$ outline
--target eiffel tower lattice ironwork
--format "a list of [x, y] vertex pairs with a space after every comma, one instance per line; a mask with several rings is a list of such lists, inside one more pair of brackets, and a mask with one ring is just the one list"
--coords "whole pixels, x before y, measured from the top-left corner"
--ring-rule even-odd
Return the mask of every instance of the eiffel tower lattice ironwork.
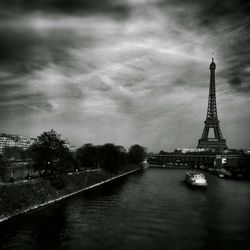
[[[215, 65], [214, 60], [212, 57], [212, 62], [210, 65], [210, 79], [209, 94], [208, 101], [207, 116], [205, 121], [205, 125], [203, 131], [202, 136], [198, 143], [198, 148], [213, 149], [221, 150], [226, 149], [227, 149], [226, 140], [223, 138], [219, 124], [218, 115], [217, 116], [216, 97], [215, 76], [216, 63]], [[214, 132], [213, 138], [209, 138], [209, 132], [211, 128]]]

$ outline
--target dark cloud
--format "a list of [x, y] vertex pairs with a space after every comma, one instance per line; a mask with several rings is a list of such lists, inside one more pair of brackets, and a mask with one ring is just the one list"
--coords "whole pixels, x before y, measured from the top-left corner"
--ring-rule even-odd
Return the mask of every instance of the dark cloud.
[[249, 12], [250, 10], [250, 4], [248, 0], [223, 0], [219, 1], [215, 0], [209, 0], [205, 1], [201, 0], [162, 0], [157, 3], [161, 6], [166, 6], [173, 5], [177, 7], [185, 6], [189, 6], [193, 8], [189, 9], [186, 9], [187, 15], [189, 11], [190, 12], [198, 10], [200, 12], [196, 14], [201, 17], [209, 19], [209, 24], [213, 20], [209, 17], [216, 18], [221, 18], [225, 16], [233, 14], [233, 15], [238, 14], [243, 15]]
[[227, 17], [231, 19], [231, 18], [236, 20], [239, 17], [245, 16], [247, 17], [249, 15], [250, 11], [250, 2], [246, 0], [223, 0], [221, 1], [212, 0], [208, 1], [202, 2], [200, 15], [198, 16], [203, 17], [203, 23], [205, 24], [216, 25], [217, 22]]
[[[154, 2], [164, 11], [172, 13], [177, 23], [184, 27], [199, 32], [197, 33], [211, 34], [218, 47], [217, 51], [223, 58], [227, 65], [224, 74], [227, 78], [229, 84], [235, 82], [231, 79], [240, 78], [242, 83], [238, 87], [245, 86], [248, 79], [245, 72], [245, 68], [250, 66], [249, 59], [249, 50], [250, 18], [250, 2], [243, 0], [224, 0], [220, 1], [212, 0], [207, 1], [191, 0], [161, 0]], [[45, 66], [50, 62], [57, 64], [65, 63], [70, 67], [70, 58], [67, 53], [69, 48], [78, 47], [78, 38], [74, 31], [66, 30], [52, 30], [45, 36], [39, 32], [21, 29], [13, 30], [1, 28], [0, 35], [2, 38], [0, 45], [0, 63], [8, 63], [15, 66], [17, 71], [28, 72]], [[128, 1], [122, 0], [105, 0], [101, 1], [97, 0], [46, 0], [42, 1], [38, 0], [30, 1], [21, 0], [11, 1], [1, 1], [2, 6], [2, 10], [18, 9], [22, 11], [28, 11], [32, 13], [35, 9], [45, 13], [52, 12], [61, 11], [65, 13], [83, 13], [87, 14], [100, 13], [104, 15], [114, 14], [121, 17], [129, 17], [129, 15], [136, 6], [137, 1], [133, 4], [128, 4]], [[81, 45], [85, 47], [95, 41], [88, 36], [83, 40], [87, 42]], [[176, 37], [181, 36], [181, 31], [176, 30]], [[234, 34], [237, 34], [236, 38]]]
[[[44, 67], [51, 63], [70, 66], [70, 57], [68, 54], [68, 49], [78, 47], [78, 36], [72, 31], [68, 30], [51, 30], [40, 32], [30, 29], [23, 28], [19, 30], [11, 28], [7, 30], [0, 27], [0, 35], [1, 39], [0, 46], [0, 66], [11, 68], [12, 71], [24, 73], [29, 73], [33, 71]], [[82, 38], [83, 46], [87, 47], [91, 42], [89, 37]]]
[[235, 77], [231, 79], [230, 82], [232, 85], [239, 85], [243, 82], [242, 81], [240, 77]]
[[0, 98], [2, 102], [2, 99], [6, 97], [6, 92], [9, 91], [13, 92], [14, 91], [18, 92], [24, 87], [19, 85], [21, 84], [17, 83], [11, 84], [7, 83], [1, 79], [1, 85], [0, 83], [1, 91]]
[[250, 83], [249, 70], [247, 73], [246, 69], [250, 67], [250, 50], [249, 46], [250, 42], [250, 1], [244, 0], [223, 0], [219, 1], [215, 0], [204, 1], [194, 0], [179, 0], [175, 1], [169, 0], [163, 0], [159, 3], [161, 7], [166, 9], [170, 6], [175, 6], [174, 11], [174, 15], [177, 21], [184, 27], [195, 30], [201, 34], [209, 34], [211, 44], [208, 44], [213, 50], [217, 52], [216, 56], [222, 57], [222, 60], [225, 67], [221, 73], [226, 77], [227, 81], [233, 88], [243, 92], [250, 91]]
[[[51, 110], [52, 106], [47, 94], [42, 91], [41, 92], [43, 79], [39, 79], [39, 72], [42, 72], [52, 65], [55, 65], [66, 75], [71, 65], [71, 58], [68, 54], [68, 49], [73, 48], [76, 46], [77, 35], [73, 35], [74, 32], [69, 30], [66, 32], [62, 30], [50, 30], [43, 32], [38, 32], [29, 28], [16, 29], [12, 27], [6, 29], [1, 26], [0, 31], [1, 40], [0, 45], [0, 72], [4, 73], [0, 77], [0, 86], [1, 90], [0, 97], [0, 104], [6, 108], [6, 103], [20, 103], [15, 106], [11, 105], [11, 110], [25, 109], [29, 111], [40, 109]], [[64, 88], [64, 93], [59, 92], [66, 98], [82, 98], [82, 95], [75, 85], [66, 84]], [[40, 87], [36, 86], [32, 87], [33, 82], [37, 81], [41, 81]], [[90, 39], [86, 38], [85, 47]], [[31, 108], [35, 105], [36, 108]]]
[[244, 28], [242, 26], [240, 31], [235, 30], [235, 35], [227, 38], [232, 40], [229, 43], [225, 41], [222, 45], [221, 52], [222, 50], [222, 56], [225, 64], [225, 68], [220, 72], [222, 76], [226, 78], [228, 82], [233, 89], [245, 93], [250, 92], [250, 47], [249, 49], [250, 38], [248, 34], [250, 34], [250, 27]]
[[0, 4], [3, 8], [12, 9], [22, 11], [32, 11], [36, 10], [41, 11], [60, 12], [69, 13], [89, 13], [87, 14], [96, 13], [101, 13], [105, 12], [106, 13], [113, 14], [119, 18], [124, 17], [128, 15], [130, 11], [130, 7], [124, 1], [114, 0], [55, 0], [34, 0], [30, 1], [24, 0], [16, 0], [12, 1], [8, 0], [2, 0]]

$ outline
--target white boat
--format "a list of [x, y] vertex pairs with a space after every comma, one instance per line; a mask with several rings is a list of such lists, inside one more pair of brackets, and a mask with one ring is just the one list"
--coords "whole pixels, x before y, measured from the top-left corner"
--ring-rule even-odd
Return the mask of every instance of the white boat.
[[149, 167], [149, 165], [147, 161], [147, 159], [146, 159], [142, 162], [141, 167], [141, 169], [145, 169]]
[[218, 176], [220, 178], [224, 178], [226, 176], [222, 173], [219, 173]]
[[185, 180], [187, 184], [193, 187], [207, 187], [207, 181], [204, 174], [200, 172], [196, 171], [187, 171], [186, 174]]
[[228, 178], [232, 177], [232, 173], [229, 171], [223, 168], [217, 170], [218, 174], [219, 177], [222, 178]]

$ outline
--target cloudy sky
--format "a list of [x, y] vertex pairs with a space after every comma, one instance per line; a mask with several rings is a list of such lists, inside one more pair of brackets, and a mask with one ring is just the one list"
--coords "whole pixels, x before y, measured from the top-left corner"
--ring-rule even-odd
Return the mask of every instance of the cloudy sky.
[[250, 102], [250, 6], [249, 1], [223, 0], [200, 1], [196, 0], [39, 0], [28, 1], [24, 0], [1, 0], [0, 9], [0, 132], [36, 136], [42, 132], [53, 128], [72, 144], [78, 146], [90, 142], [97, 144], [111, 142], [126, 146], [138, 143], [156, 152], [161, 149], [171, 150], [177, 147], [196, 147], [202, 132], [206, 115], [209, 80], [209, 65], [213, 56], [216, 63], [217, 105], [222, 132], [230, 148], [250, 148], [250, 114], [249, 110]]

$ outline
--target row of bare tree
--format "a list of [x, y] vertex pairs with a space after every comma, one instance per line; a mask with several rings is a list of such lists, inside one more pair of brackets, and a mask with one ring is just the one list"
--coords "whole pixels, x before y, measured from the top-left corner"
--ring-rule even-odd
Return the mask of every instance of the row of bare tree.
[[101, 168], [109, 172], [117, 172], [123, 168], [126, 164], [140, 164], [144, 159], [146, 155], [146, 149], [143, 147], [137, 144], [130, 147], [128, 151], [122, 146], [119, 146], [109, 143], [102, 145], [85, 144], [79, 148], [75, 152], [71, 152], [67, 146], [65, 141], [53, 130], [43, 133], [36, 139], [38, 140], [26, 150], [15, 147], [9, 148], [5, 148], [3, 155], [0, 155], [0, 175], [2, 175], [7, 164], [8, 160], [30, 161], [34, 169], [37, 170], [45, 176], [56, 174], [62, 174], [84, 168]]

